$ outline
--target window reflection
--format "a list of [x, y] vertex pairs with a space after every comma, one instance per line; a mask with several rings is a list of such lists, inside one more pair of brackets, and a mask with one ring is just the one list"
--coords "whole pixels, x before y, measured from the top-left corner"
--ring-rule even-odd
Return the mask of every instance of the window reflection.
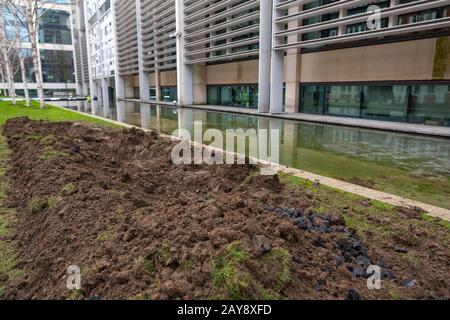
[[392, 85], [386, 84], [348, 85], [318, 85], [302, 85], [301, 96], [301, 112], [305, 113], [363, 118], [370, 119], [433, 125], [450, 126], [450, 84], [437, 85], [419, 84], [415, 85], [403, 84], [396, 84]]

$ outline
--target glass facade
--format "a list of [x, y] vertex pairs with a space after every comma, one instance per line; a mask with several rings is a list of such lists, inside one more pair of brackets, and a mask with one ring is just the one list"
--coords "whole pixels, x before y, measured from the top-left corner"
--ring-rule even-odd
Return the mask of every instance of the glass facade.
[[41, 61], [42, 65], [43, 75], [43, 81], [46, 83], [63, 83], [67, 82], [71, 83], [75, 82], [74, 75], [73, 53], [71, 51], [53, 50], [40, 50]]
[[39, 43], [60, 44], [64, 44], [68, 45], [72, 44], [71, 28], [70, 23], [70, 13], [65, 11], [55, 10], [47, 10], [41, 19], [39, 29]]
[[207, 103], [211, 105], [215, 105], [230, 106], [247, 108], [252, 109], [258, 109], [258, 84], [253, 84], [251, 85], [236, 85], [214, 86], [208, 86], [207, 91]]
[[358, 84], [344, 84], [328, 85], [315, 84], [302, 86], [301, 95], [301, 112], [305, 113], [338, 116], [354, 117], [368, 119], [446, 126], [450, 126], [450, 84], [438, 84], [434, 85], [428, 84]]
[[426, 21], [445, 18], [450, 16], [450, 6], [432, 9], [401, 15], [398, 18], [398, 24], [401, 25], [416, 23]]

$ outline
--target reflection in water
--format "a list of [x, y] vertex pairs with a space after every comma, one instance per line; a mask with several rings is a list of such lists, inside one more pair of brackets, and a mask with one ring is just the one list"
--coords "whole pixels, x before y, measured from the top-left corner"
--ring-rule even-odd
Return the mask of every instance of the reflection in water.
[[278, 128], [280, 132], [280, 164], [327, 176], [349, 181], [369, 181], [373, 188], [444, 207], [450, 208], [450, 140], [397, 133], [385, 132], [340, 126], [306, 123], [294, 121], [208, 111], [130, 103], [126, 101], [123, 118], [125, 123], [143, 127], [167, 134], [171, 134], [178, 128], [185, 129], [193, 133], [195, 121], [203, 121], [204, 130], [212, 128], [221, 130], [224, 134], [227, 129], [267, 129]]

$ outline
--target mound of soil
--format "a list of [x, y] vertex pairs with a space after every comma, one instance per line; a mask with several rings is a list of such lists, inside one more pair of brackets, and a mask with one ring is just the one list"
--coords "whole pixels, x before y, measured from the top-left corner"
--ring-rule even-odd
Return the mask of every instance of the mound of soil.
[[[7, 175], [11, 181], [7, 196], [7, 206], [16, 209], [17, 215], [9, 239], [16, 242], [18, 267], [24, 270], [24, 277], [7, 283], [2, 298], [13, 299], [69, 298], [86, 299], [214, 299], [219, 298], [355, 299], [390, 298], [388, 290], [368, 290], [366, 268], [373, 263], [382, 266], [382, 280], [386, 287], [416, 286], [410, 293], [411, 298], [449, 297], [447, 281], [436, 283], [434, 287], [415, 283], [401, 284], [401, 280], [410, 277], [407, 270], [397, 270], [386, 262], [392, 260], [359, 239], [354, 230], [345, 226], [340, 213], [326, 215], [313, 212], [310, 197], [280, 183], [277, 177], [262, 177], [254, 174], [256, 168], [250, 165], [241, 166], [173, 165], [170, 155], [173, 143], [154, 134], [133, 129], [120, 131], [86, 124], [37, 122], [22, 118], [8, 121], [4, 128], [12, 153]], [[72, 265], [80, 266], [82, 273], [82, 290], [74, 292], [66, 288], [66, 269]]]

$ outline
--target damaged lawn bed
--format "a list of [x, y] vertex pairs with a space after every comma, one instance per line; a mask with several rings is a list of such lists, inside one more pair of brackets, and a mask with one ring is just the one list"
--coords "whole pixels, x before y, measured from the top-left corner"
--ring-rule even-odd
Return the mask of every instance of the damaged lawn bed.
[[[6, 173], [8, 185], [1, 207], [0, 218], [6, 219], [4, 212], [9, 212], [8, 231], [0, 233], [0, 244], [8, 244], [8, 268], [0, 268], [0, 298], [9, 299], [358, 299], [450, 299], [448, 272], [450, 260], [449, 226], [445, 222], [431, 218], [418, 209], [397, 208], [283, 175], [271, 177], [259, 176], [255, 166], [177, 166], [171, 162], [171, 142], [154, 134], [132, 129], [121, 131], [89, 124], [36, 122], [22, 117], [8, 121], [2, 130], [11, 152]], [[80, 266], [82, 279], [81, 290], [67, 290], [66, 270], [71, 265]], [[381, 267], [381, 289], [372, 291], [367, 286], [367, 269], [371, 264]]]

